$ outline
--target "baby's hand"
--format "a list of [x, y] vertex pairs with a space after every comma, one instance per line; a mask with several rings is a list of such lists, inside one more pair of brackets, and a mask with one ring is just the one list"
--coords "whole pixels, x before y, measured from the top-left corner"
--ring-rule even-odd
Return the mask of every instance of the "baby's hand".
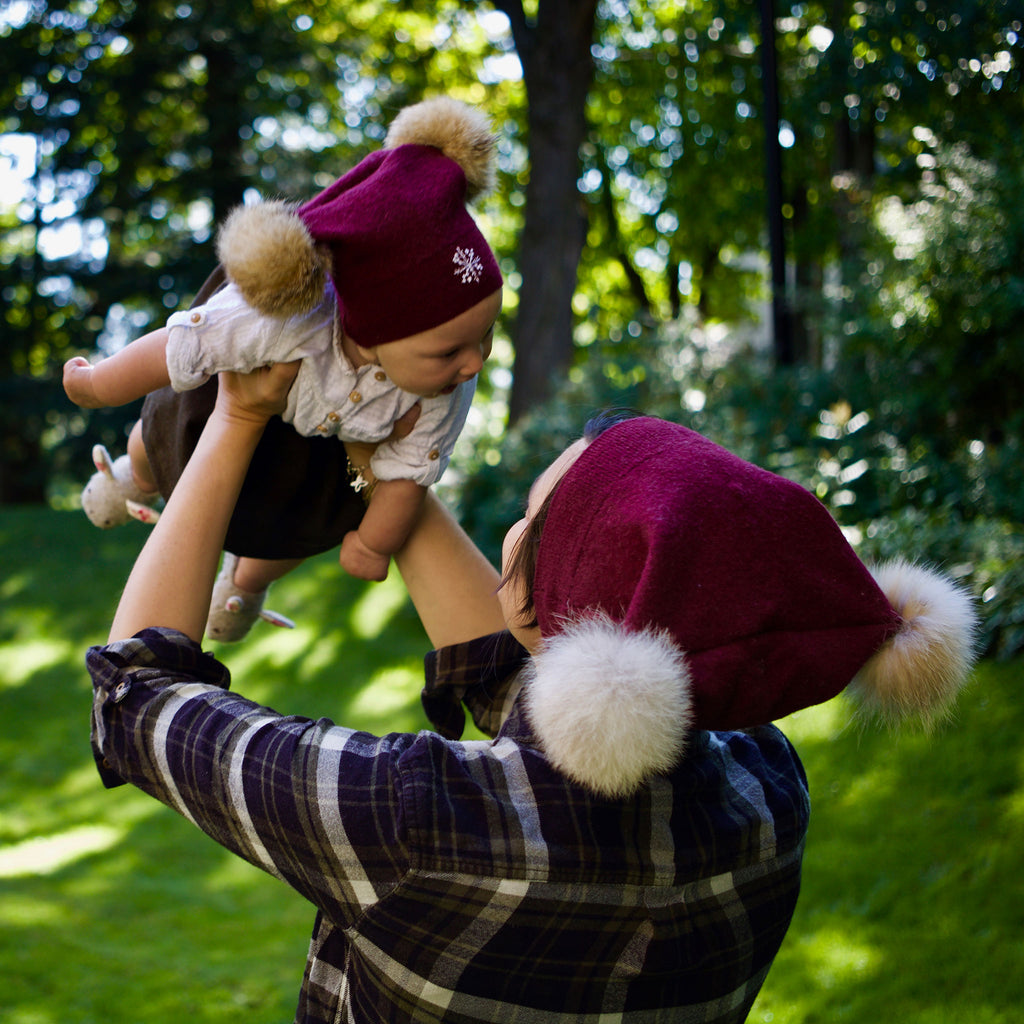
[[342, 542], [339, 560], [342, 568], [349, 574], [358, 578], [382, 582], [387, 576], [390, 560], [390, 556], [372, 550], [364, 544], [357, 531], [353, 530], [346, 534]]
[[73, 403], [84, 408], [100, 408], [105, 404], [96, 397], [92, 375], [93, 369], [88, 360], [80, 356], [76, 356], [66, 362], [63, 369], [63, 384], [66, 394]]

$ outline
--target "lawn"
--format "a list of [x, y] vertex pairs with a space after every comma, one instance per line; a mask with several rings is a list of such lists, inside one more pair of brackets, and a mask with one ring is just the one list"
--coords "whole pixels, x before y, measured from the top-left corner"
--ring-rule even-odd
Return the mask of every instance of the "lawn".
[[[89, 685], [81, 660], [86, 646], [102, 640], [124, 578], [145, 534], [141, 524], [102, 534], [77, 513], [28, 509], [0, 511], [0, 881], [0, 1024], [210, 1024], [229, 1021], [282, 1024], [292, 1018], [313, 911], [281, 884], [233, 858], [173, 813], [128, 788], [103, 791], [92, 765], [87, 733]], [[1024, 905], [1019, 886], [1024, 862], [1024, 719], [1017, 663], [983, 664], [953, 723], [930, 735], [892, 735], [850, 728], [840, 701], [793, 716], [783, 724], [806, 762], [814, 806], [801, 899], [790, 933], [750, 1020], [778, 1024], [1007, 1024], [1024, 1020]], [[329, 555], [308, 563], [274, 588], [272, 605], [300, 623], [293, 633], [258, 627], [249, 641], [220, 649], [245, 694], [287, 713], [322, 715], [375, 731], [425, 727], [418, 700], [425, 639], [397, 581], [372, 586], [345, 578]]]

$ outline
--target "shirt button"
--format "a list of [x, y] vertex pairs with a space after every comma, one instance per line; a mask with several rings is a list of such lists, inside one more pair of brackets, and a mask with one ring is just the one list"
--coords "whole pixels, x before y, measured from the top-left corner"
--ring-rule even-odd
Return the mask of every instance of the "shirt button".
[[435, 449], [429, 452], [428, 457], [431, 461], [436, 461], [440, 457], [440, 453], [438, 449]]
[[328, 427], [324, 424], [321, 424], [316, 427], [317, 432], [325, 433], [328, 431]]
[[374, 375], [376, 381], [381, 382], [386, 381], [387, 377], [386, 373], [380, 370], [377, 370]]
[[195, 312], [191, 314], [190, 319], [191, 323], [196, 324], [200, 323], [202, 319], [201, 313]]
[[353, 403], [357, 403], [361, 402], [363, 397], [359, 391], [355, 390], [350, 393], [349, 398]]
[[334, 423], [339, 421], [340, 416], [337, 412], [333, 411], [328, 414], [327, 418], [330, 422]]
[[127, 696], [131, 688], [131, 684], [127, 681], [123, 680], [114, 688], [111, 694], [111, 698], [114, 703], [121, 703]]

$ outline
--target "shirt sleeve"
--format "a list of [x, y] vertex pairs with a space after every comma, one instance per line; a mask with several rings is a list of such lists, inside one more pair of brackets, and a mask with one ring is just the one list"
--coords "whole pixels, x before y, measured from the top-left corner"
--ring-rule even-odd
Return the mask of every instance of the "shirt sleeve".
[[437, 482], [447, 467], [459, 435], [466, 421], [475, 391], [476, 378], [457, 387], [451, 395], [420, 400], [421, 414], [412, 431], [407, 437], [379, 445], [371, 459], [371, 466], [376, 477], [382, 480], [409, 479], [426, 488]]
[[509, 713], [522, 685], [522, 670], [529, 661], [529, 652], [506, 630], [460, 644], [452, 645], [429, 652], [425, 657], [425, 686], [421, 694], [421, 702], [428, 719], [442, 736], [451, 740], [461, 739], [465, 725], [465, 709], [469, 710], [475, 725], [487, 736], [495, 737]]
[[414, 736], [376, 737], [320, 720], [283, 716], [230, 692], [227, 669], [182, 634], [169, 630], [145, 630], [132, 639], [89, 650], [86, 662], [93, 679], [92, 744], [106, 785], [129, 782], [182, 814], [227, 849], [292, 886], [336, 922], [348, 922], [396, 886], [408, 866], [408, 848], [402, 832], [397, 761]]
[[333, 293], [326, 291], [320, 305], [310, 313], [286, 318], [262, 315], [246, 303], [235, 285], [230, 284], [210, 298], [204, 305], [175, 313], [168, 320], [167, 365], [172, 387], [177, 391], [189, 390], [201, 385], [218, 372], [226, 370], [245, 372], [273, 363], [297, 360], [331, 345], [335, 305]]

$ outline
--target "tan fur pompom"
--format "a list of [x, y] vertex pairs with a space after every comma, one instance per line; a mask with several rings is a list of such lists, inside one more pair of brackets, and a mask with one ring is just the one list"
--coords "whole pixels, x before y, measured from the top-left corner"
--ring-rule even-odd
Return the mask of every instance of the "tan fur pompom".
[[433, 146], [460, 165], [467, 178], [467, 198], [470, 202], [494, 187], [494, 155], [495, 139], [486, 116], [476, 109], [449, 97], [436, 97], [403, 109], [391, 125], [384, 144], [385, 148], [395, 148], [402, 145], [415, 144]]
[[218, 257], [231, 281], [236, 284], [248, 304], [264, 315], [283, 317], [309, 312], [321, 301], [331, 262], [329, 250], [315, 243], [302, 221], [295, 212], [296, 206], [282, 201], [270, 201], [250, 206], [241, 206], [233, 210], [219, 231], [217, 242]]
[[867, 715], [894, 724], [905, 721], [928, 722], [949, 712], [952, 704], [966, 682], [973, 666], [977, 619], [971, 596], [948, 577], [921, 565], [895, 559], [871, 570], [880, 588], [903, 620], [899, 629], [862, 668], [846, 689]]

